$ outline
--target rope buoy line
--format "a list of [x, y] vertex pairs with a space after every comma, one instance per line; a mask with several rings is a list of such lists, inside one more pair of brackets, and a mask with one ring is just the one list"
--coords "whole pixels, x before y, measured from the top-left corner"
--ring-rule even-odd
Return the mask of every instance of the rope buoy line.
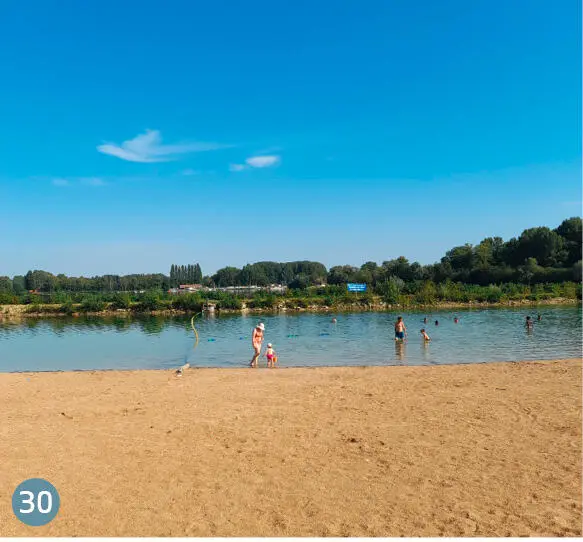
[[195, 342], [193, 346], [193, 350], [198, 346], [199, 340], [199, 336], [197, 331], [194, 325], [194, 321], [197, 315], [198, 316], [199, 314], [203, 314], [202, 312], [192, 316], [191, 321], [191, 327], [194, 333], [195, 337]]
[[[199, 342], [199, 336], [197, 331], [194, 325], [194, 321], [197, 315], [203, 315], [203, 311], [192, 316], [190, 323], [195, 336], [195, 341], [193, 347], [193, 351], [198, 346]], [[184, 370], [189, 369], [190, 365], [191, 364], [187, 363], [175, 370], [175, 374], [178, 376], [182, 376]]]

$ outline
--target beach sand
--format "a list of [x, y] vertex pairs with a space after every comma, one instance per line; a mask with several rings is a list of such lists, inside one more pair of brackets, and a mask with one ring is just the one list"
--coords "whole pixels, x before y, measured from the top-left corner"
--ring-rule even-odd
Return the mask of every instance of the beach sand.
[[[0, 410], [4, 418], [0, 428], [0, 535], [9, 536], [566, 536], [581, 535], [581, 360], [412, 367], [187, 370], [181, 378], [167, 371], [0, 374]], [[16, 520], [11, 509], [11, 496], [17, 484], [30, 477], [42, 477], [54, 484], [61, 494], [61, 509], [54, 521], [43, 527], [28, 527]]]

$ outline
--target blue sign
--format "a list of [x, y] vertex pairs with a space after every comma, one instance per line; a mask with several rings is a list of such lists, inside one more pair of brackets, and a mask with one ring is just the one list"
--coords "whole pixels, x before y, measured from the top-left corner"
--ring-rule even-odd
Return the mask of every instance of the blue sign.
[[362, 292], [366, 291], [367, 287], [367, 285], [366, 284], [352, 283], [347, 283], [347, 288], [349, 292]]

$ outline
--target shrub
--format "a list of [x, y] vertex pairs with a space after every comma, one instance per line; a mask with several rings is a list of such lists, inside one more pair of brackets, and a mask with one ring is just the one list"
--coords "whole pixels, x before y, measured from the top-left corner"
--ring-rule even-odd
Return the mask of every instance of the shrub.
[[112, 308], [119, 309], [127, 309], [131, 308], [132, 300], [130, 294], [126, 293], [116, 293], [113, 298], [112, 304]]
[[36, 302], [29, 304], [25, 311], [27, 313], [40, 313], [44, 310], [43, 309], [42, 305], [37, 301]]
[[145, 312], [158, 310], [163, 307], [163, 303], [162, 303], [158, 292], [152, 291], [148, 291], [140, 297], [138, 302], [134, 309], [137, 311]]
[[68, 315], [72, 315], [74, 311], [73, 305], [72, 301], [69, 300], [62, 304], [58, 309], [59, 312]]
[[431, 304], [435, 303], [437, 295], [437, 291], [435, 285], [432, 281], [426, 281], [420, 289], [414, 296], [415, 301], [422, 304]]
[[217, 306], [220, 309], [225, 309], [238, 310], [242, 308], [242, 301], [238, 298], [231, 294], [227, 294], [229, 295], [222, 297], [224, 298], [218, 301]]
[[381, 297], [384, 302], [389, 304], [393, 304], [397, 303], [400, 294], [404, 286], [404, 282], [400, 279], [396, 277], [390, 277], [385, 281], [377, 284], [375, 290]]
[[96, 296], [92, 295], [92, 296], [85, 297], [80, 306], [81, 312], [99, 312], [103, 311], [106, 307], [106, 303]]
[[265, 308], [270, 309], [276, 307], [278, 303], [278, 300], [276, 296], [272, 294], [255, 294], [253, 298], [247, 304], [249, 308]]
[[294, 298], [296, 299], [291, 299], [287, 301], [286, 302], [286, 306], [289, 308], [307, 308], [308, 305], [305, 299], [299, 298]]
[[0, 305], [5, 304], [17, 304], [19, 301], [18, 297], [12, 294], [6, 293], [0, 293]]
[[571, 282], [565, 282], [562, 286], [562, 297], [564, 297], [570, 299], [576, 299], [577, 297], [577, 286], [575, 283]]
[[203, 302], [202, 298], [198, 294], [194, 293], [195, 294], [182, 294], [178, 296], [172, 300], [172, 307], [181, 310], [189, 311], [198, 313], [202, 310]]

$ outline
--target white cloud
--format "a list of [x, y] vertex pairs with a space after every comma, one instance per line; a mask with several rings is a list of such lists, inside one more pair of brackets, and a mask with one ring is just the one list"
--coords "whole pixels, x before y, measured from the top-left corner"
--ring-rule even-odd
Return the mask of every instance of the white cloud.
[[70, 182], [68, 180], [60, 178], [57, 178], [52, 180], [52, 184], [55, 186], [61, 187], [70, 186]]
[[130, 140], [125, 141], [120, 145], [113, 143], [106, 143], [97, 147], [99, 152], [120, 158], [128, 161], [145, 163], [170, 161], [176, 159], [182, 154], [215, 150], [228, 147], [227, 146], [214, 143], [197, 142], [168, 145], [163, 145], [159, 130], [148, 130], [143, 134], [141, 134]]
[[260, 156], [257, 156], [249, 158], [245, 161], [248, 165], [255, 168], [259, 168], [272, 167], [276, 165], [280, 162], [280, 157], [277, 155], [264, 155]]
[[98, 178], [82, 178], [81, 181], [84, 185], [97, 187], [100, 186], [104, 186], [107, 184], [102, 179]]
[[230, 164], [230, 171], [237, 172], [252, 168], [262, 168], [273, 167], [280, 163], [280, 155], [261, 155], [259, 156], [254, 156], [246, 159], [244, 164]]

